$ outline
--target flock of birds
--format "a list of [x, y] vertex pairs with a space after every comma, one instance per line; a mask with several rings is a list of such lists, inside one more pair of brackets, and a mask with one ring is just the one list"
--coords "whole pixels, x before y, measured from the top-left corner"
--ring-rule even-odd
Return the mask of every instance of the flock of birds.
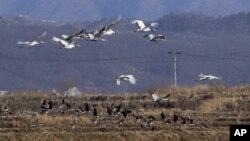
[[[88, 41], [104, 41], [102, 42], [108, 41], [103, 37], [112, 35], [121, 32], [114, 30], [114, 27], [121, 21], [121, 17], [117, 17], [110, 25], [104, 26], [102, 28], [89, 32], [84, 29], [76, 33], [75, 33], [68, 35], [65, 34], [61, 35], [61, 38], [57, 37], [56, 36], [52, 37], [52, 40], [59, 43], [63, 49], [72, 49], [81, 45], [75, 44], [75, 41], [81, 39], [85, 39]], [[143, 33], [149, 32], [156, 31], [156, 27], [160, 24], [155, 22], [147, 24], [144, 21], [135, 19], [130, 22], [138, 27], [137, 28], [134, 32], [145, 32]], [[18, 41], [17, 45], [18, 44], [21, 48], [26, 46], [31, 47], [41, 44], [46, 43], [42, 40], [47, 34], [47, 32], [44, 32], [44, 33], [30, 41]], [[116, 83], [117, 85], [121, 85], [121, 81], [127, 81], [131, 84], [136, 84], [136, 79], [133, 75], [129, 74], [127, 75], [121, 75], [116, 78]], [[144, 38], [148, 38], [148, 41], [164, 41], [166, 37], [162, 34], [160, 34], [156, 35], [152, 33], [144, 35]], [[88, 111], [92, 111], [94, 116], [98, 115], [94, 105], [91, 106], [87, 104], [85, 104], [85, 108], [80, 107], [77, 111], [81, 113], [84, 112]], [[53, 109], [53, 102], [44, 100], [41, 106], [42, 112], [45, 112], [50, 110]], [[202, 73], [198, 75], [199, 77], [198, 81], [209, 80], [218, 80], [223, 78], [211, 75], [203, 75]], [[162, 101], [168, 101], [169, 95], [165, 97], [160, 97], [154, 93], [151, 93], [151, 94], [154, 104], [158, 104]], [[111, 112], [114, 111], [112, 106], [106, 109], [110, 116], [114, 113]], [[120, 112], [126, 115], [132, 111], [125, 109], [124, 110], [126, 111]], [[65, 102], [63, 99], [62, 104], [65, 108]], [[68, 108], [72, 107], [71, 106], [66, 104], [67, 109]], [[63, 107], [59, 107], [60, 110]], [[82, 110], [85, 109], [84, 111]], [[120, 110], [116, 111], [117, 112]]]
[[[80, 105], [76, 108], [74, 108], [68, 103], [63, 99], [62, 100], [61, 105], [57, 106], [53, 105], [53, 102], [44, 100], [40, 107], [41, 111], [40, 115], [45, 113], [49, 115], [55, 115], [59, 113], [60, 114], [64, 114], [73, 113], [79, 116], [87, 115], [92, 117], [91, 120], [92, 120], [94, 125], [95, 125], [103, 119], [107, 118], [107, 117], [112, 119], [112, 118], [116, 119], [116, 123], [117, 125], [121, 124], [127, 120], [131, 121], [132, 120], [138, 127], [143, 128], [149, 128], [152, 130], [154, 130], [156, 126], [154, 123], [158, 121], [160, 121], [167, 125], [172, 123], [174, 124], [193, 125], [194, 121], [192, 117], [188, 114], [189, 115], [180, 115], [176, 113], [172, 114], [172, 118], [167, 116], [166, 113], [162, 112], [161, 113], [158, 117], [151, 115], [144, 116], [139, 114], [138, 113], [137, 111], [122, 105], [123, 104], [114, 104], [114, 103], [107, 105], [100, 105], [87, 103], [87, 102]], [[159, 103], [161, 99], [161, 100], [165, 100], [154, 94], [152, 95], [153, 101], [155, 103]], [[104, 110], [100, 112], [100, 110], [98, 113], [97, 106], [101, 106]], [[76, 121], [75, 123], [72, 127], [74, 129], [77, 123]], [[203, 122], [200, 126], [204, 128], [202, 124], [204, 124]]]
[[[80, 46], [79, 44], [75, 44], [75, 40], [81, 39], [85, 39], [89, 41], [108, 41], [103, 37], [112, 35], [121, 32], [114, 30], [114, 27], [121, 21], [121, 17], [118, 17], [109, 25], [103, 27], [99, 29], [95, 29], [94, 31], [89, 32], [84, 29], [76, 33], [75, 33], [68, 35], [65, 34], [61, 35], [61, 38], [55, 37], [57, 36], [52, 37], [52, 40], [59, 43], [61, 46], [61, 48], [68, 49], [72, 49]], [[148, 24], [141, 20], [136, 19], [131, 21], [131, 24], [137, 25], [137, 29], [133, 32], [142, 32], [146, 33], [149, 32], [156, 31], [155, 27], [159, 26], [159, 23], [155, 22], [149, 23]], [[32, 47], [40, 44], [44, 44], [45, 42], [41, 40], [46, 36], [47, 32], [44, 32], [43, 34], [37, 37], [30, 41], [18, 41], [17, 45], [18, 44], [21, 47], [26, 47], [24, 46]], [[134, 76], [130, 74], [126, 75], [121, 75], [116, 78], [116, 83], [117, 85], [121, 85], [121, 81], [127, 81], [131, 84], [136, 84], [136, 80]], [[149, 38], [149, 41], [161, 41], [165, 40], [165, 35], [161, 34], [156, 35], [152, 33], [144, 35], [144, 38]], [[223, 78], [211, 75], [203, 75], [202, 72], [199, 76], [199, 81], [208, 80], [218, 80]]]
[[[86, 102], [78, 105], [79, 106], [72, 105], [63, 98], [60, 103], [54, 102], [56, 101], [48, 100], [44, 99], [40, 106], [40, 112], [26, 111], [22, 111], [21, 115], [22, 114], [34, 116], [46, 114], [47, 115], [55, 117], [58, 115], [63, 114], [72, 115], [76, 115], [76, 118], [74, 118], [74, 122], [71, 128], [75, 128], [78, 125], [80, 117], [83, 116], [89, 117], [93, 123], [93, 125], [98, 125], [103, 126], [102, 120], [113, 119], [112, 126], [119, 125], [125, 122], [129, 122], [139, 128], [144, 128], [153, 130], [158, 127], [159, 123], [162, 125], [168, 125], [172, 124], [177, 125], [177, 124], [182, 125], [194, 125], [194, 120], [190, 114], [181, 115], [175, 112], [171, 115], [167, 114], [163, 111], [158, 115], [143, 115], [139, 114], [138, 110], [134, 110], [122, 104], [114, 104], [116, 103], [104, 104], [103, 103], [100, 105]], [[170, 95], [164, 97], [160, 97], [156, 94], [150, 92], [154, 104], [160, 104], [160, 102], [167, 101]], [[10, 115], [12, 114], [8, 104], [3, 104], [2, 107], [1, 113], [5, 115]], [[208, 124], [204, 122], [200, 122], [200, 127], [205, 128], [209, 128]], [[31, 124], [33, 128], [40, 125], [38, 119], [37, 118], [35, 122]], [[104, 109], [101, 112], [100, 109]]]
[[[72, 49], [81, 45], [75, 44], [75, 40], [80, 39], [85, 39], [89, 41], [108, 41], [102, 37], [107, 36], [108, 36], [112, 35], [116, 33], [120, 33], [120, 32], [113, 29], [121, 20], [121, 17], [117, 17], [111, 24], [107, 26], [103, 26], [101, 29], [97, 29], [91, 32], [89, 32], [84, 29], [76, 33], [74, 33], [70, 35], [64, 35], [66, 34], [61, 35], [61, 38], [55, 37], [57, 36], [52, 37], [52, 40], [56, 42], [60, 43], [61, 47], [65, 49]], [[155, 29], [159, 24], [155, 22], [148, 24], [141, 20], [133, 20], [132, 19], [131, 24], [135, 24], [138, 28], [134, 31], [137, 32], [147, 32], [156, 31]], [[44, 32], [43, 34], [37, 37], [30, 41], [18, 41], [17, 45], [18, 44], [21, 47], [26, 47], [24, 46], [32, 47], [40, 44], [44, 44], [45, 42], [41, 40], [46, 36], [47, 32]], [[136, 80], [134, 76], [132, 75], [121, 75], [116, 78], [116, 84], [119, 85], [121, 84], [121, 81], [129, 81], [131, 85], [132, 84], [136, 84]], [[165, 36], [161, 34], [157, 35], [155, 35], [151, 33], [144, 36], [144, 38], [149, 38], [149, 41], [161, 41], [165, 40]]]
[[[103, 27], [99, 29], [95, 29], [94, 31], [89, 32], [84, 29], [76, 33], [75, 33], [68, 35], [64, 35], [66, 34], [61, 35], [61, 38], [55, 36], [53, 37], [52, 38], [53, 41], [60, 43], [61, 47], [65, 49], [72, 49], [76, 47], [78, 47], [81, 45], [75, 44], [75, 40], [80, 39], [85, 39], [89, 41], [108, 41], [103, 37], [112, 35], [116, 33], [120, 33], [120, 32], [113, 29], [121, 20], [121, 17], [118, 17], [109, 25]], [[137, 25], [137, 30], [136, 28], [135, 32], [147, 32], [156, 31], [155, 29], [159, 24], [155, 22], [148, 24], [141, 20], [132, 20], [131, 23]], [[43, 34], [37, 37], [30, 41], [18, 41], [18, 43], [16, 43], [22, 47], [27, 46], [32, 47], [41, 44], [45, 43], [45, 42], [41, 40], [46, 36], [47, 32], [44, 32]], [[151, 33], [146, 35], [145, 34], [144, 38], [149, 38], [149, 41], [158, 41], [165, 40], [165, 36], [161, 34], [157, 35]]]
[[[193, 119], [190, 114], [186, 114], [182, 115], [175, 112], [171, 114], [166, 114], [163, 110], [157, 115], [155, 114], [143, 115], [139, 113], [138, 109], [134, 109], [121, 103], [117, 105], [117, 102], [113, 103], [103, 103], [99, 104], [91, 103], [86, 102], [77, 104], [68, 103], [63, 97], [61, 102], [54, 101], [45, 99], [43, 100], [40, 106], [40, 112], [28, 111], [21, 111], [21, 115], [28, 115], [35, 116], [44, 114], [55, 117], [61, 114], [76, 115], [76, 118], [74, 118], [74, 122], [72, 128], [76, 127], [80, 121], [80, 116], [85, 116], [91, 119], [91, 120], [95, 126], [97, 125], [102, 126], [104, 122], [108, 119], [114, 122], [109, 123], [113, 126], [124, 124], [123, 123], [128, 122], [134, 125], [139, 128], [144, 128], [153, 130], [161, 125], [160, 127], [172, 124], [175, 125], [197, 125], [203, 128], [209, 128], [208, 124], [204, 121], [199, 124], [195, 124]], [[169, 102], [170, 93], [163, 97], [161, 97], [155, 93], [152, 89], [149, 93], [152, 98], [152, 102], [154, 106], [159, 105], [164, 102]], [[9, 107], [10, 103], [3, 102], [5, 103], [2, 106], [1, 114], [7, 115], [16, 114], [12, 113]], [[39, 122], [38, 119], [32, 124], [32, 128], [37, 127]], [[107, 129], [105, 124], [105, 127], [100, 127]]]

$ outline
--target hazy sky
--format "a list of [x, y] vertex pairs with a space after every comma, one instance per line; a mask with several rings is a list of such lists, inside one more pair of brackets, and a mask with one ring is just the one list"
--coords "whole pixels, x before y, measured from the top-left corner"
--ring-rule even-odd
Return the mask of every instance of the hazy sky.
[[0, 0], [0, 15], [4, 16], [8, 16], [27, 15], [33, 18], [40, 19], [47, 19], [59, 21], [91, 21], [96, 20], [107, 17], [115, 17], [120, 14], [123, 17], [136, 18], [134, 17], [150, 20], [154, 20], [162, 16], [172, 12], [177, 12], [181, 13], [188, 12], [193, 12], [200, 13], [213, 16], [226, 15], [243, 11], [248, 12], [250, 9], [250, 0]]

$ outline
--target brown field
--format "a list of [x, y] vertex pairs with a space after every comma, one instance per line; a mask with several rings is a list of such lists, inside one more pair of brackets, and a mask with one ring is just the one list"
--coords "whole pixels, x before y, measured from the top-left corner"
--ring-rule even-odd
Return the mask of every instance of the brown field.
[[[43, 92], [20, 92], [13, 95], [9, 95], [0, 97], [0, 104], [2, 108], [0, 116], [0, 140], [7, 141], [42, 141], [46, 140], [51, 141], [59, 141], [63, 140], [70, 141], [84, 140], [103, 141], [163, 141], [223, 141], [229, 141], [229, 124], [250, 124], [250, 86], [238, 86], [226, 88], [222, 85], [214, 85], [210, 86], [204, 85], [198, 85], [191, 88], [187, 88], [183, 87], [179, 88], [172, 87], [166, 88], [156, 89], [156, 93], [161, 97], [170, 93], [169, 101], [162, 102], [158, 105], [154, 105], [151, 97], [147, 92], [143, 93], [129, 93], [122, 96], [117, 94], [104, 95], [100, 94], [84, 94], [78, 97], [65, 97], [65, 101], [72, 106], [70, 109], [57, 110], [61, 104], [62, 96], [58, 96]], [[123, 108], [127, 108], [133, 111], [126, 118], [120, 115], [115, 115], [111, 116], [107, 114], [106, 107], [111, 105], [112, 103], [116, 105], [121, 104]], [[95, 117], [89, 112], [82, 114], [77, 113], [76, 109], [86, 102], [93, 104], [97, 104], [96, 108], [99, 116]], [[53, 109], [41, 114], [40, 106], [43, 99], [51, 100], [53, 103]], [[192, 124], [180, 122], [173, 123], [173, 113], [183, 117], [190, 115], [193, 120]], [[149, 124], [145, 122], [136, 122], [134, 115], [140, 115], [145, 118], [151, 115], [157, 118]], [[165, 113], [170, 123], [166, 124], [160, 117], [161, 112]], [[4, 105], [7, 105], [11, 113], [4, 112]], [[208, 128], [203, 128], [202, 123], [208, 124]]]

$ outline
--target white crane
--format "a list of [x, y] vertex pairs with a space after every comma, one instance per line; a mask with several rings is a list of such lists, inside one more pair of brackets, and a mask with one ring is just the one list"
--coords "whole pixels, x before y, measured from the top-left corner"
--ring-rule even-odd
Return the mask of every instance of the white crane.
[[121, 81], [129, 81], [131, 85], [132, 84], [135, 85], [136, 84], [136, 80], [133, 75], [121, 75], [117, 77], [116, 80], [116, 84], [119, 85], [121, 84]]
[[156, 93], [151, 91], [149, 92], [153, 99], [154, 104], [155, 103], [158, 103], [162, 101], [168, 101], [169, 99], [170, 94], [167, 95], [163, 97], [161, 97], [156, 94], [154, 94]]
[[79, 39], [83, 37], [87, 37], [87, 34], [86, 36], [85, 32], [83, 28], [80, 32], [74, 33], [70, 35], [66, 35], [64, 34], [60, 36], [66, 41], [70, 41], [74, 39]]
[[131, 24], [136, 24], [137, 25], [137, 29], [136, 32], [141, 32], [139, 31], [144, 32], [155, 31], [155, 29], [153, 29], [159, 25], [159, 23], [154, 22], [146, 25], [142, 20], [133, 20], [132, 19]]
[[105, 30], [103, 31], [103, 35], [111, 35], [116, 33], [120, 33], [117, 31], [113, 30], [113, 28], [116, 24], [117, 26], [118, 21], [119, 23], [121, 19], [121, 16], [120, 16], [114, 20], [109, 26], [105, 26]]
[[204, 75], [201, 73], [197, 76], [199, 76], [199, 79], [200, 81], [205, 80], [219, 80], [223, 78], [221, 77], [219, 77], [211, 75]]
[[[120, 33], [117, 31], [113, 30], [113, 28], [121, 19], [120, 15], [118, 18], [113, 21], [110, 25], [102, 27], [101, 29], [97, 30], [97, 29], [91, 32], [88, 32], [84, 30], [82, 30], [78, 33], [74, 34], [74, 38], [84, 38], [90, 41], [107, 41], [106, 39], [102, 38], [102, 36], [115, 34], [116, 33]], [[65, 40], [67, 38], [71, 36], [66, 35], [62, 35]]]
[[147, 34], [149, 35], [145, 35], [144, 38], [149, 38], [149, 41], [161, 41], [165, 40], [165, 36], [161, 34], [157, 35], [151, 34]]
[[84, 31], [84, 33], [82, 37], [83, 37], [90, 41], [105, 41], [107, 40], [100, 37], [103, 36], [105, 32], [106, 28], [107, 27], [104, 27], [99, 30], [95, 30], [92, 32], [88, 32]]
[[43, 33], [39, 36], [30, 41], [18, 41], [17, 44], [21, 46], [19, 47], [29, 46], [27, 47], [32, 47], [36, 45], [42, 44], [46, 43], [40, 39], [44, 38], [46, 36], [47, 32], [45, 32]]
[[58, 42], [62, 45], [63, 48], [68, 49], [72, 49], [79, 46], [80, 45], [76, 45], [75, 46], [74, 41], [73, 39], [69, 40], [69, 41], [58, 38], [54, 36], [52, 39], [53, 41]]

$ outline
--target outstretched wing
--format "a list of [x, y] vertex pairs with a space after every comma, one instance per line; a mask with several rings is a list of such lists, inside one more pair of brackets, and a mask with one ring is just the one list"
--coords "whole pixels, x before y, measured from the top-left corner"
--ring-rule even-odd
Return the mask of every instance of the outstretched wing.
[[170, 94], [168, 94], [161, 99], [164, 101], [168, 101], [170, 96]]
[[43, 39], [47, 34], [46, 30], [45, 32], [44, 32], [40, 35], [36, 37], [32, 40], [30, 41], [41, 41], [42, 37]]
[[159, 23], [153, 22], [155, 23], [151, 23], [150, 26], [151, 27], [155, 28], [155, 27], [159, 26]]
[[129, 77], [129, 82], [134, 85], [135, 83], [136, 85], [136, 80], [133, 75], [127, 75], [128, 79]]
[[65, 38], [64, 40], [69, 41], [73, 40], [75, 38], [80, 34], [83, 32], [81, 30], [80, 32], [74, 33]]
[[83, 38], [81, 37], [88, 38], [88, 34], [90, 34], [84, 29], [82, 29], [77, 35], [77, 37]]
[[210, 79], [222, 79], [222, 77], [218, 77], [216, 76], [210, 75]]
[[75, 38], [76, 37], [80, 37], [86, 34], [86, 32], [83, 28], [80, 32], [73, 34]]
[[104, 27], [100, 29], [96, 35], [95, 33], [95, 37], [98, 38], [102, 36], [106, 28], [107, 27]]
[[204, 76], [203, 73], [201, 73], [197, 76], [202, 77]]
[[151, 39], [155, 38], [156, 36], [154, 34], [150, 34], [146, 36], [149, 37]]
[[158, 95], [154, 94], [152, 94], [152, 97], [155, 102], [160, 100], [160, 97]]
[[163, 35], [157, 35], [153, 38], [151, 38], [157, 41], [158, 40], [165, 40], [165, 36]]
[[119, 22], [120, 22], [121, 18], [121, 16], [120, 16], [114, 20], [108, 27], [107, 25], [106, 31], [107, 31], [113, 27]]
[[130, 22], [132, 23], [130, 24], [136, 24], [139, 29], [142, 29], [146, 27], [143, 21], [139, 20], [134, 20]]
[[67, 46], [69, 43], [66, 41], [61, 39], [54, 36], [52, 39], [54, 41], [58, 42], [64, 46]]
[[118, 77], [116, 80], [116, 84], [119, 85], [121, 84], [121, 81]]
[[46, 31], [42, 33], [38, 38], [43, 38], [47, 35], [47, 31]]

